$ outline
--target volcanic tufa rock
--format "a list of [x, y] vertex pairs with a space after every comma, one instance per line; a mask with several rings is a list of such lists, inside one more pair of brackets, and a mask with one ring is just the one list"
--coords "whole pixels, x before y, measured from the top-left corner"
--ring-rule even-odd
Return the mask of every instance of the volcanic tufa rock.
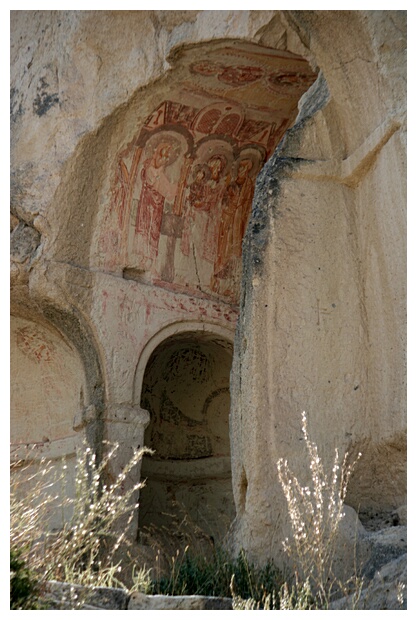
[[[43, 458], [68, 459], [68, 489], [73, 485], [75, 452], [85, 439], [100, 455], [103, 440], [120, 443], [120, 450], [105, 475], [115, 480], [137, 448], [147, 445], [155, 451], [125, 479], [129, 489], [144, 475], [147, 480], [129, 536], [139, 541], [147, 527], [168, 528], [174, 523], [190, 522], [211, 541], [220, 544], [227, 532], [231, 548], [262, 565], [271, 557], [284, 569], [282, 542], [290, 529], [285, 499], [277, 479], [276, 462], [287, 458], [302, 484], [309, 480], [299, 421], [303, 410], [326, 468], [331, 467], [335, 447], [352, 455], [363, 452], [348, 489], [347, 503], [362, 514], [392, 515], [402, 525], [406, 493], [406, 392], [405, 388], [406, 262], [406, 11], [202, 11], [24, 11], [11, 11], [11, 440], [14, 460], [25, 459], [30, 444], [32, 466]], [[61, 512], [53, 512], [50, 527], [62, 525]]]

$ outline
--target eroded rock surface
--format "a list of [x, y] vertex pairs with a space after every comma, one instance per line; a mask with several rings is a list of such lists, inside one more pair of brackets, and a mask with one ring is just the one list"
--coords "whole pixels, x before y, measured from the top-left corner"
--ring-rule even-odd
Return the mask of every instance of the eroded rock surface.
[[[308, 471], [301, 448], [300, 414], [304, 409], [326, 465], [330, 467], [334, 450], [364, 453], [351, 480], [347, 502], [364, 514], [399, 515], [406, 498], [405, 309], [406, 11], [93, 11], [11, 11], [12, 218], [11, 223], [12, 283], [13, 425], [14, 454], [33, 442], [42, 456], [72, 455], [83, 436], [99, 450], [103, 439], [120, 442], [123, 449], [108, 476], [115, 477], [144, 440], [162, 448], [159, 461], [178, 462], [171, 472], [182, 484], [200, 487], [189, 507], [204, 517], [215, 494], [214, 508], [225, 503], [232, 546], [262, 564], [271, 556], [284, 564], [281, 543], [290, 525], [276, 472], [278, 458], [287, 458], [302, 481]], [[203, 386], [192, 364], [189, 374], [171, 359], [172, 377], [166, 382], [164, 348], [181, 341], [182, 359], [189, 359], [205, 339], [234, 353], [230, 385], [225, 373], [226, 362], [214, 354]], [[176, 481], [170, 492], [176, 502]], [[230, 389], [230, 419], [226, 412]]]

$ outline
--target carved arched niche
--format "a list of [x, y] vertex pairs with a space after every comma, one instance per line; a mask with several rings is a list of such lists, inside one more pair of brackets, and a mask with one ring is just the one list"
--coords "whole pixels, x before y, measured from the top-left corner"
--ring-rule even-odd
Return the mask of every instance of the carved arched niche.
[[[84, 433], [79, 432], [84, 425], [80, 420], [87, 408], [88, 392], [84, 368], [80, 355], [74, 348], [57, 330], [46, 323], [16, 316], [11, 316], [11, 462], [22, 459], [26, 466], [13, 471], [18, 480], [18, 494], [25, 495], [27, 481], [37, 469], [46, 467], [40, 459], [45, 458], [52, 463], [47, 477], [51, 483], [59, 477], [63, 463], [61, 459], [66, 459], [66, 469], [63, 481], [55, 483], [49, 492], [58, 496], [57, 501], [59, 505], [66, 497], [75, 495], [75, 455], [77, 447], [81, 445]], [[62, 520], [69, 517], [68, 509], [54, 511], [51, 506], [49, 517], [49, 526], [53, 528], [62, 525]]]
[[230, 396], [229, 386], [232, 357], [232, 344], [218, 335], [201, 330], [178, 333], [167, 338], [155, 348], [149, 359], [144, 373], [141, 394], [141, 406], [150, 412], [150, 423], [145, 432], [145, 445], [155, 451], [152, 456], [144, 458], [141, 475], [147, 482], [140, 495], [139, 522], [140, 532], [150, 526], [172, 526], [174, 520], [182, 521], [183, 516], [216, 540], [224, 536], [235, 514], [231, 480], [229, 427]]
[[32, 444], [42, 447], [44, 453], [48, 454], [48, 446], [60, 445], [62, 454], [74, 452], [76, 432], [74, 426], [81, 410], [86, 404], [84, 400], [87, 392], [83, 364], [77, 352], [56, 330], [32, 320], [11, 316], [11, 445], [17, 447]]
[[285, 51], [280, 51], [241, 41], [233, 40], [183, 47], [171, 55], [172, 70], [145, 92], [126, 109], [124, 120], [119, 119], [113, 143], [119, 145], [114, 150], [97, 223], [91, 258], [98, 268], [111, 272], [121, 272], [126, 278], [193, 295], [219, 299], [237, 305], [240, 291], [242, 241], [250, 214], [256, 177], [297, 115], [299, 98], [318, 77], [305, 59]]

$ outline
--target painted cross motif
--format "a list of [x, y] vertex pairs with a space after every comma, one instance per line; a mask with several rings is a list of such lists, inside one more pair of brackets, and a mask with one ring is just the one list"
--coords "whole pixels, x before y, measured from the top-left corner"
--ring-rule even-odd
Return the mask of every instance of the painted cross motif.
[[316, 311], [317, 315], [317, 326], [320, 326], [320, 317], [323, 315], [327, 315], [331, 314], [329, 309], [320, 307], [320, 300], [321, 299], [317, 298], [316, 306], [311, 307]]

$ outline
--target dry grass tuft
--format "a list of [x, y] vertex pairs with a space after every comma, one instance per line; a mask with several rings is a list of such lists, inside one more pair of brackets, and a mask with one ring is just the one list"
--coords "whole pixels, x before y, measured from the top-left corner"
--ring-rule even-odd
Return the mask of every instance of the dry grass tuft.
[[[89, 586], [124, 586], [119, 580], [121, 562], [114, 562], [114, 558], [121, 545], [130, 544], [126, 535], [137, 507], [137, 492], [144, 484], [139, 482], [126, 490], [125, 485], [126, 478], [148, 450], [138, 450], [112, 484], [103, 484], [104, 474], [109, 463], [119, 449], [117, 445], [105, 444], [104, 455], [100, 463], [96, 462], [96, 454], [85, 444], [77, 454], [75, 481], [75, 496], [71, 497], [66, 491], [67, 466], [64, 460], [60, 469], [54, 463], [43, 460], [34, 472], [30, 459], [13, 464], [11, 470], [11, 522], [10, 533], [11, 549], [18, 549], [21, 556], [41, 586], [49, 579]], [[63, 519], [63, 527], [56, 531], [48, 531], [48, 523], [51, 512], [58, 510], [70, 517]], [[121, 522], [125, 526], [120, 530]]]
[[[285, 459], [280, 459], [277, 464], [279, 478], [287, 503], [292, 532], [291, 540], [287, 538], [283, 543], [285, 552], [294, 562], [301, 586], [295, 585], [295, 591], [302, 593], [307, 602], [312, 592], [319, 607], [326, 607], [332, 595], [332, 590], [337, 581], [333, 572], [333, 566], [337, 543], [337, 536], [341, 522], [344, 516], [344, 505], [348, 484], [360, 454], [350, 464], [348, 452], [341, 460], [336, 448], [331, 472], [327, 474], [324, 469], [323, 462], [318, 453], [317, 445], [311, 440], [307, 430], [307, 417], [305, 412], [302, 412], [302, 429], [304, 441], [308, 453], [309, 469], [311, 473], [311, 484], [302, 486]], [[291, 597], [288, 591], [286, 600], [290, 601]]]

